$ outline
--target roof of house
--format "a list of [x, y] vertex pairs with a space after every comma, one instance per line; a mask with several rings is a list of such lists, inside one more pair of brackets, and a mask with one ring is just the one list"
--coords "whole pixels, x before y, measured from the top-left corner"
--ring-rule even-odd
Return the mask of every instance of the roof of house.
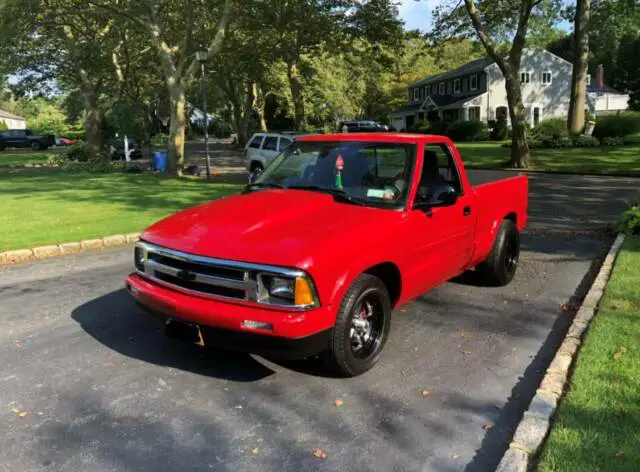
[[410, 87], [424, 85], [436, 81], [445, 80], [445, 79], [471, 73], [478, 72], [495, 62], [490, 58], [486, 57], [484, 58], [478, 59], [465, 64], [453, 70], [427, 77], [410, 85]]
[[[486, 92], [476, 92], [478, 93], [469, 94], [462, 96], [458, 95], [432, 96], [428, 97], [435, 103], [436, 107], [440, 108], [456, 104], [460, 104], [461, 105]], [[424, 101], [419, 102], [404, 106], [390, 113], [395, 114], [413, 112], [418, 112], [424, 103]]]
[[625, 95], [624, 93], [617, 90], [605, 84], [601, 87], [597, 87], [592, 81], [590, 85], [586, 87], [586, 92], [589, 93], [607, 93], [612, 94]]
[[5, 118], [17, 120], [25, 120], [25, 118], [11, 113], [5, 111], [1, 109], [0, 110], [0, 118]]

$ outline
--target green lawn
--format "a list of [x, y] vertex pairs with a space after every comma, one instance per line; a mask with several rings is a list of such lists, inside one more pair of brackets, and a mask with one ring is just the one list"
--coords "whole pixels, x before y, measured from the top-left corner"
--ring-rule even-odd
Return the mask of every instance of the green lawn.
[[32, 151], [26, 150], [22, 151], [8, 150], [0, 151], [0, 166], [35, 164], [44, 164], [48, 157], [56, 155], [61, 151], [48, 150], [46, 151]]
[[[586, 148], [550, 149], [532, 149], [531, 153], [535, 164], [534, 170], [555, 172], [619, 174], [640, 176], [640, 145], [636, 144], [612, 147], [604, 146]], [[468, 143], [462, 142], [456, 144], [466, 165], [472, 168], [497, 168], [504, 167], [509, 158], [510, 149], [501, 147], [501, 143], [491, 142], [478, 142]]]
[[39, 171], [34, 170], [15, 173], [0, 172], [0, 251], [54, 243], [66, 242], [123, 233], [140, 231], [159, 219], [177, 210], [239, 191], [241, 186], [235, 185], [212, 183], [191, 179], [179, 179], [153, 174], [72, 174], [59, 171]]
[[626, 242], [617, 262], [601, 308], [589, 330], [584, 345], [579, 353], [575, 370], [570, 382], [570, 390], [559, 407], [550, 436], [541, 456], [539, 470], [544, 472], [577, 471], [583, 472], [598, 471], [624, 471], [635, 472], [640, 470], [640, 269], [640, 237], [633, 237]]

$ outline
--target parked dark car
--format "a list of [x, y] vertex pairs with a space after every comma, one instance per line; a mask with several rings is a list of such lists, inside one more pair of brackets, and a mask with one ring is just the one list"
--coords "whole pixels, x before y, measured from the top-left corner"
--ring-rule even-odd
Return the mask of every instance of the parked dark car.
[[[112, 159], [116, 160], [125, 160], [125, 149], [124, 138], [117, 138], [112, 140], [109, 144], [109, 148], [110, 154]], [[131, 152], [130, 156], [132, 160], [133, 159], [138, 159], [142, 157], [142, 150], [140, 142], [134, 138], [128, 138], [128, 147]]]
[[29, 148], [33, 150], [45, 150], [50, 146], [55, 144], [55, 135], [34, 135], [31, 129], [8, 129], [10, 130], [0, 131], [0, 152], [8, 148]]
[[345, 125], [347, 126], [347, 132], [351, 133], [356, 132], [384, 132], [389, 131], [389, 126], [381, 124], [374, 121], [366, 120], [357, 120], [355, 121], [348, 121], [340, 122], [338, 127], [338, 131], [342, 132]]

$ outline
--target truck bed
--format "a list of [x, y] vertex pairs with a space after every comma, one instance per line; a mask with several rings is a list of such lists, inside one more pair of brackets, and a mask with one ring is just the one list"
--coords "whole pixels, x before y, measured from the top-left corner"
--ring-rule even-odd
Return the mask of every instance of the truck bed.
[[481, 185], [501, 180], [518, 176], [520, 173], [512, 171], [490, 170], [480, 170], [469, 169], [467, 172], [467, 177], [469, 181], [470, 185], [475, 187]]

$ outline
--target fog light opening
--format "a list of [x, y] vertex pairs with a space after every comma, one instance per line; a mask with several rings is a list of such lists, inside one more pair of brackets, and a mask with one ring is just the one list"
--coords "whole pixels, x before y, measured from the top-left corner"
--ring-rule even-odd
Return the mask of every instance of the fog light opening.
[[273, 331], [273, 327], [271, 323], [264, 322], [251, 320], [244, 320], [242, 323], [242, 327], [250, 329], [256, 329], [269, 331]]

